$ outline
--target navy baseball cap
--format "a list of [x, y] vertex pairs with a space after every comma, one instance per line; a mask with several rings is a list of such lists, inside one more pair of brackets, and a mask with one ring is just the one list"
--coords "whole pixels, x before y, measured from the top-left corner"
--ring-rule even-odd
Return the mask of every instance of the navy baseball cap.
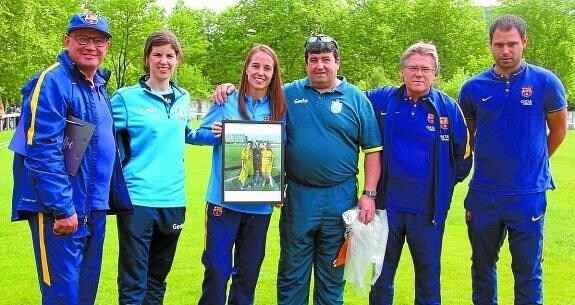
[[86, 12], [81, 14], [75, 14], [73, 15], [67, 28], [67, 34], [75, 30], [82, 29], [92, 29], [96, 30], [105, 34], [107, 38], [111, 38], [112, 36], [110, 33], [109, 27], [107, 21], [103, 17], [93, 13]]

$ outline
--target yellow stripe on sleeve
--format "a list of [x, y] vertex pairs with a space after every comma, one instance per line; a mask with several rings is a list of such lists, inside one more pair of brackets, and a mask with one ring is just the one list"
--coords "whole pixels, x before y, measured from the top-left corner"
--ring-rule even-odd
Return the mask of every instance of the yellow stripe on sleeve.
[[464, 157], [464, 159], [466, 159], [470, 157], [471, 155], [470, 138], [470, 134], [468, 129], [466, 128], [467, 137], [466, 146]]
[[365, 154], [381, 151], [383, 150], [383, 147], [381, 146], [377, 146], [379, 147], [375, 147], [367, 149], [362, 149], [362, 152]]
[[34, 89], [30, 104], [31, 116], [31, 120], [27, 135], [27, 145], [31, 145], [35, 130], [35, 120], [36, 112], [40, 90], [46, 74], [61, 64], [57, 62], [45, 70], [41, 73], [37, 82]]
[[[465, 121], [464, 120], [464, 124], [466, 128], [467, 137], [466, 140], [466, 146], [465, 153], [463, 158], [466, 159], [471, 156], [470, 137], [469, 128], [468, 130], [467, 125]], [[457, 108], [462, 116], [466, 119], [462, 110], [459, 104], [460, 103], [456, 103]]]

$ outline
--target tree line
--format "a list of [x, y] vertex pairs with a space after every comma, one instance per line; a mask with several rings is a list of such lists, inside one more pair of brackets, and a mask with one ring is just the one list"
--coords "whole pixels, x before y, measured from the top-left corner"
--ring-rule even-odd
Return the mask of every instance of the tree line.
[[[51, 64], [63, 46], [63, 36], [71, 14], [85, 10], [99, 13], [108, 18], [113, 37], [108, 55], [103, 66], [113, 72], [108, 86], [111, 93], [120, 87], [135, 83], [142, 74], [142, 55], [145, 38], [154, 30], [169, 29], [178, 36], [183, 48], [184, 58], [175, 78], [179, 85], [189, 90], [195, 100], [207, 99], [215, 85], [225, 82], [238, 83], [246, 54], [254, 44], [263, 43], [272, 47], [279, 56], [284, 82], [300, 78], [304, 75], [303, 45], [306, 39], [312, 34], [323, 33], [336, 39], [340, 45], [342, 62], [340, 73], [363, 89], [399, 83], [399, 57], [407, 46], [418, 41], [429, 41], [437, 45], [440, 58], [440, 73], [436, 85], [455, 98], [463, 82], [472, 75], [490, 66], [492, 62], [488, 41], [488, 28], [491, 20], [502, 14], [511, 13], [519, 15], [527, 21], [529, 41], [525, 53], [526, 61], [545, 67], [558, 75], [566, 87], [569, 98], [575, 91], [575, 0], [502, 0], [500, 6], [490, 7], [474, 6], [471, 0], [240, 0], [238, 4], [219, 12], [189, 8], [180, 0], [170, 12], [152, 0], [42, 0], [0, 0], [0, 70], [0, 100], [5, 103], [18, 104], [21, 97], [19, 91], [24, 82], [34, 74]], [[575, 99], [569, 100], [572, 109], [575, 105]]]

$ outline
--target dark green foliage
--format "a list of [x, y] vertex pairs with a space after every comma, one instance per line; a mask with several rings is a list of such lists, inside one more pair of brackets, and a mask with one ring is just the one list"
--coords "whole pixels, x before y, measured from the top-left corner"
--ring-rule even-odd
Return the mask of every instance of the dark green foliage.
[[154, 30], [170, 29], [180, 38], [184, 52], [184, 60], [174, 79], [191, 92], [194, 99], [207, 99], [215, 85], [226, 82], [238, 83], [246, 54], [253, 45], [262, 43], [271, 46], [279, 56], [284, 81], [291, 81], [305, 75], [303, 49], [306, 38], [317, 33], [324, 33], [337, 39], [341, 48], [341, 64], [340, 73], [363, 89], [400, 83], [398, 69], [399, 57], [407, 46], [420, 40], [433, 42], [439, 49], [441, 72], [436, 84], [455, 98], [463, 80], [489, 66], [492, 62], [489, 49], [487, 28], [491, 20], [503, 13], [515, 13], [526, 19], [529, 25], [529, 44], [524, 55], [528, 61], [542, 66], [556, 73], [566, 86], [569, 96], [575, 95], [575, 48], [575, 0], [503, 0], [501, 6], [487, 8], [474, 6], [471, 0], [339, 0], [243, 0], [221, 12], [187, 8], [182, 0], [178, 0], [174, 9], [169, 12], [152, 0], [37, 1], [27, 0], [1, 0], [0, 19], [9, 21], [0, 24], [0, 100], [14, 102], [20, 99], [19, 88], [29, 77], [50, 64], [61, 49], [63, 33], [70, 14], [87, 9], [101, 13], [109, 18], [113, 36], [111, 47], [104, 66], [114, 72], [109, 88], [112, 93], [116, 88], [134, 83], [142, 73], [142, 51], [145, 38]]

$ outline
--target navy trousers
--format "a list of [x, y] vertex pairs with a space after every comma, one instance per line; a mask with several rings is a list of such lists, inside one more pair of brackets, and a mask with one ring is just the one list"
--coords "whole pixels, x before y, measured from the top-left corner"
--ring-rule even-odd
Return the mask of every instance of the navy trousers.
[[200, 305], [226, 305], [226, 296], [227, 284], [231, 276], [232, 280], [227, 305], [249, 305], [254, 303], [255, 290], [261, 267], [265, 254], [266, 239], [270, 221], [272, 214], [252, 214], [239, 212], [208, 203], [206, 207], [206, 236], [205, 247], [202, 257], [202, 262], [205, 268], [201, 297], [198, 303]]
[[388, 210], [389, 233], [384, 261], [381, 273], [378, 279], [371, 289], [369, 299], [369, 305], [393, 305], [394, 287], [394, 279], [400, 259], [403, 246], [406, 240], [413, 260], [415, 278], [415, 305], [441, 305], [440, 283], [441, 257], [442, 243], [445, 225], [433, 223], [433, 215], [408, 213]]
[[515, 195], [497, 195], [469, 190], [465, 201], [467, 229], [472, 251], [472, 300], [475, 305], [497, 305], [497, 282], [496, 263], [499, 258], [499, 252], [506, 236], [508, 235], [509, 247], [512, 259], [511, 267], [514, 277], [515, 283], [514, 287], [515, 305], [532, 305], [543, 304], [542, 283], [542, 263], [544, 214], [546, 209], [546, 196], [545, 192]]
[[105, 211], [92, 211], [86, 219], [78, 219], [78, 229], [74, 234], [57, 235], [53, 233], [54, 218], [52, 214], [39, 213], [31, 215], [28, 220], [31, 232], [43, 305], [93, 305], [96, 297], [101, 269], [103, 244], [105, 233], [106, 215]]
[[134, 215], [119, 214], [117, 223], [119, 239], [118, 278], [119, 305], [155, 305], [162, 304], [167, 285], [166, 278], [171, 268], [175, 254], [178, 240], [185, 220], [185, 207], [169, 208], [153, 208], [134, 205]]

